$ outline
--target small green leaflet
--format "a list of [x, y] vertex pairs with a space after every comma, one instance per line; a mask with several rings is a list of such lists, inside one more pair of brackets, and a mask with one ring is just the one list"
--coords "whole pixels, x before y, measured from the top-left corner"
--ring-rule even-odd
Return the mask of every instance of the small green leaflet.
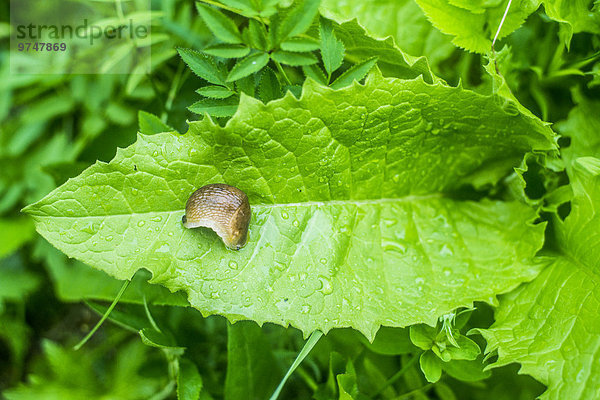
[[201, 95], [207, 97], [217, 99], [224, 99], [230, 97], [235, 94], [235, 92], [225, 87], [221, 86], [206, 86], [197, 90], [196, 92]]
[[214, 61], [213, 58], [202, 53], [189, 49], [179, 48], [178, 51], [183, 60], [194, 73], [198, 76], [213, 84], [226, 86], [225, 76]]
[[321, 85], [328, 85], [328, 79], [323, 71], [319, 65], [314, 64], [307, 66], [303, 66], [302, 69], [304, 73], [307, 77], [311, 78]]
[[[351, 326], [372, 339], [380, 325], [405, 326], [421, 322], [434, 324], [438, 316], [477, 300], [488, 301], [537, 275], [542, 265], [531, 260], [543, 243], [544, 226], [531, 224], [536, 214], [522, 203], [486, 200], [476, 202], [454, 199], [448, 194], [470, 181], [470, 176], [497, 170], [500, 156], [505, 159], [504, 175], [530, 151], [554, 151], [553, 134], [541, 121], [503, 109], [498, 99], [439, 84], [429, 85], [419, 78], [412, 80], [384, 78], [375, 70], [362, 85], [356, 83], [337, 91], [306, 81], [301, 99], [289, 95], [266, 104], [243, 95], [236, 115], [222, 128], [207, 118], [191, 124], [187, 134], [166, 133], [139, 137], [135, 144], [119, 151], [113, 162], [98, 163], [25, 210], [35, 219], [37, 231], [62, 251], [120, 279], [129, 279], [141, 267], [152, 272], [152, 282], [187, 292], [190, 304], [206, 315], [221, 314], [233, 321], [242, 319], [296, 326], [307, 335], [316, 330], [326, 332], [335, 327]], [[227, 182], [247, 192], [254, 210], [247, 246], [238, 252], [228, 251], [210, 230], [186, 230], [180, 223], [186, 199], [195, 189], [210, 182]]]
[[231, 82], [240, 79], [257, 72], [267, 65], [269, 61], [269, 55], [266, 53], [259, 52], [246, 57], [238, 61], [236, 65], [234, 66], [227, 77], [227, 82]]
[[210, 30], [216, 37], [225, 42], [234, 44], [242, 42], [242, 38], [237, 27], [233, 21], [220, 11], [215, 8], [211, 7], [200, 2], [195, 2], [200, 15]]
[[320, 0], [297, 0], [276, 29], [276, 39], [278, 43], [286, 39], [306, 32], [317, 15], [320, 2]]
[[207, 113], [212, 116], [219, 117], [229, 117], [233, 115], [237, 109], [239, 98], [237, 97], [230, 97], [222, 99], [214, 98], [209, 98], [203, 99], [195, 103], [188, 107], [189, 110], [197, 114], [202, 114]]
[[198, 400], [203, 386], [203, 382], [196, 366], [193, 362], [181, 357], [178, 361], [179, 367], [177, 378], [177, 396], [178, 400]]
[[265, 51], [270, 49], [269, 37], [266, 30], [265, 26], [261, 23], [251, 18], [248, 23], [248, 28], [243, 32], [247, 32], [248, 41], [254, 48]]
[[362, 80], [373, 67], [377, 63], [377, 58], [373, 58], [354, 65], [337, 78], [330, 86], [334, 89], [338, 89], [350, 85], [354, 80], [358, 81]]
[[244, 15], [249, 16], [254, 16], [259, 14], [260, 9], [256, 7], [262, 2], [259, 1], [235, 0], [221, 0], [220, 2], [232, 8], [237, 9]]
[[319, 49], [319, 42], [311, 38], [295, 37], [297, 38], [291, 38], [281, 43], [280, 46], [282, 50], [294, 52], [304, 52], [313, 51]]
[[249, 54], [250, 48], [244, 45], [232, 44], [219, 44], [217, 45], [209, 46], [203, 50], [204, 53], [212, 55], [217, 57], [228, 58], [240, 58], [245, 56]]
[[321, 17], [320, 27], [321, 54], [324, 66], [329, 77], [330, 75], [341, 66], [344, 58], [344, 46], [341, 41], [337, 39], [333, 31], [332, 22]]
[[165, 132], [171, 132], [176, 130], [165, 123], [156, 116], [150, 113], [143, 111], [139, 111], [138, 114], [139, 126], [139, 130], [141, 133], [149, 135], [150, 134]]
[[280, 83], [274, 71], [270, 68], [265, 68], [262, 73], [260, 82], [259, 91], [259, 96], [261, 100], [265, 103], [276, 99], [281, 97], [281, 88]]
[[419, 360], [420, 366], [428, 382], [436, 382], [440, 379], [442, 371], [441, 365], [441, 361], [433, 352], [427, 351], [422, 353]]
[[275, 61], [292, 66], [300, 66], [316, 64], [317, 60], [315, 56], [311, 53], [305, 53], [289, 52], [281, 50], [277, 50], [271, 54], [271, 58]]

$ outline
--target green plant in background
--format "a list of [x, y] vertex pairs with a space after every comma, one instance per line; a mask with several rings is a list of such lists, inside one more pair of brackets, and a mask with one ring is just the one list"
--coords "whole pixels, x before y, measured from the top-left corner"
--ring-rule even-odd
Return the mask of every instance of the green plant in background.
[[[600, 54], [600, 9], [591, 1], [412, 1], [273, 0], [177, 2], [153, 1], [153, 71], [147, 76], [58, 77], [54, 79], [12, 76], [2, 63], [0, 161], [5, 172], [0, 178], [0, 351], [11, 363], [0, 368], [0, 388], [7, 399], [100, 397], [153, 399], [266, 398], [364, 399], [368, 398], [581, 399], [600, 397], [594, 350], [600, 340], [597, 327], [598, 271], [600, 140], [598, 77]], [[238, 252], [228, 251], [212, 231], [186, 231], [180, 224], [186, 199], [195, 188], [211, 182], [227, 182], [246, 191], [254, 208], [248, 245]], [[97, 322], [90, 309], [114, 322], [104, 326], [77, 352], [70, 350]], [[11, 29], [5, 22], [0, 31], [5, 36]]]
[[[314, 37], [315, 33], [311, 26], [318, 12], [319, 0], [299, 2], [281, 14], [277, 14], [276, 2], [251, 2], [247, 4], [240, 2], [224, 2], [220, 7], [248, 18], [240, 27], [220, 10], [199, 2], [197, 6], [199, 14], [218, 42], [205, 47], [200, 52], [189, 49], [179, 49], [180, 56], [195, 74], [211, 84], [198, 89], [197, 93], [205, 97], [189, 107], [190, 111], [200, 114], [206, 113], [214, 117], [230, 117], [236, 112], [242, 92], [266, 102], [282, 97], [288, 89], [299, 98], [301, 89], [298, 84], [304, 80], [304, 74], [325, 85], [329, 85], [333, 88], [340, 88], [364, 77], [377, 61], [375, 57], [351, 66], [332, 83], [332, 74], [341, 67], [344, 57], [344, 45], [335, 35], [331, 21], [322, 18], [318, 31], [319, 38]], [[325, 72], [318, 64], [317, 49], [320, 53]], [[273, 67], [279, 72], [280, 78], [275, 74]], [[289, 69], [290, 78], [283, 67]]]

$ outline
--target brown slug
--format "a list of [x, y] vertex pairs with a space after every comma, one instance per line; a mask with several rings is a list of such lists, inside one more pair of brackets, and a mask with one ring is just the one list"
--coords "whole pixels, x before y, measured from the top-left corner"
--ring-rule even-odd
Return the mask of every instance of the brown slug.
[[245, 246], [247, 241], [248, 229], [251, 218], [251, 210], [247, 195], [236, 187], [224, 184], [210, 184], [200, 188], [191, 194], [186, 204], [186, 212], [182, 219], [184, 227], [189, 228], [206, 227], [210, 228], [220, 236], [226, 246], [231, 249], [238, 250]]

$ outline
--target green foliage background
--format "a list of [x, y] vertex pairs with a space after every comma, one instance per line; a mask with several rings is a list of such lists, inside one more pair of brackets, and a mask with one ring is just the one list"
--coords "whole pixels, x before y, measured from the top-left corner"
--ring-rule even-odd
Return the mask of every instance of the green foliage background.
[[[409, 0], [202, 1], [152, 0], [152, 70], [148, 75], [30, 76], [10, 74], [8, 4], [1, 4], [0, 48], [0, 399], [114, 398], [119, 399], [268, 399], [280, 385], [279, 399], [590, 399], [600, 397], [599, 363], [600, 233], [600, 4], [593, 1], [527, 0], [509, 1]], [[210, 182], [228, 182], [248, 192], [254, 213], [248, 246], [238, 252], [227, 251], [211, 231], [187, 231], [179, 224], [187, 196], [196, 188]], [[80, 350], [72, 349], [107, 310], [124, 284], [118, 280], [131, 280], [105, 323]], [[491, 44], [504, 17], [494, 49]]]

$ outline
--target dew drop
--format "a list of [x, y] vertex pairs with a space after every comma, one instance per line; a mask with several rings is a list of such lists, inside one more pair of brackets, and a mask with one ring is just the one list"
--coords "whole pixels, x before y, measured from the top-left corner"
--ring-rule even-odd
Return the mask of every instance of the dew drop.
[[131, 194], [135, 196], [138, 194], [138, 190], [135, 188], [131, 188]]
[[156, 252], [161, 253], [166, 253], [170, 252], [170, 247], [167, 243], [163, 243], [156, 251]]
[[287, 267], [286, 266], [283, 262], [275, 261], [275, 268], [280, 271], [284, 271]]
[[585, 369], [582, 368], [576, 376], [576, 382], [580, 382], [579, 383], [583, 382], [584, 378], [586, 374], [587, 373]]
[[397, 221], [396, 219], [384, 219], [384, 223], [386, 227], [391, 227], [395, 225], [396, 225]]
[[419, 284], [423, 284], [424, 283], [424, 279], [420, 277], [415, 279], [415, 283]]
[[236, 261], [230, 261], [229, 263], [229, 267], [232, 269], [237, 269], [238, 267], [238, 265]]
[[306, 314], [310, 312], [311, 308], [311, 306], [307, 304], [301, 307], [301, 312], [302, 314]]
[[152, 154], [153, 157], [157, 157], [159, 154], [159, 152], [155, 150]]
[[294, 220], [292, 224], [293, 224], [293, 226], [297, 227], [299, 226], [299, 222], [298, 220]]
[[106, 235], [105, 240], [109, 242], [113, 240], [113, 236], [109, 236], [111, 235], [107, 236]]
[[282, 217], [282, 219], [286, 219], [286, 221], [289, 217], [289, 214], [287, 212], [283, 211], [281, 215]]
[[150, 219], [155, 222], [159, 222], [162, 221], [162, 217], [158, 216], [154, 217]]
[[143, 227], [145, 225], [145, 221], [139, 221], [137, 224], [138, 227]]
[[220, 296], [218, 291], [213, 291], [215, 292], [211, 292], [211, 298], [214, 299], [218, 299]]
[[81, 230], [87, 233], [92, 234], [96, 233], [96, 230], [91, 222], [90, 222], [86, 224]]
[[407, 246], [402, 243], [398, 242], [385, 242], [384, 247], [384, 251], [388, 251], [397, 252], [401, 254], [406, 254], [407, 250]]
[[326, 265], [327, 263], [327, 259], [325, 258], [321, 258], [320, 261], [321, 264]]
[[333, 292], [333, 288], [331, 283], [327, 278], [320, 276], [318, 278], [321, 283], [321, 288], [320, 290], [323, 294], [328, 295], [332, 293]]

